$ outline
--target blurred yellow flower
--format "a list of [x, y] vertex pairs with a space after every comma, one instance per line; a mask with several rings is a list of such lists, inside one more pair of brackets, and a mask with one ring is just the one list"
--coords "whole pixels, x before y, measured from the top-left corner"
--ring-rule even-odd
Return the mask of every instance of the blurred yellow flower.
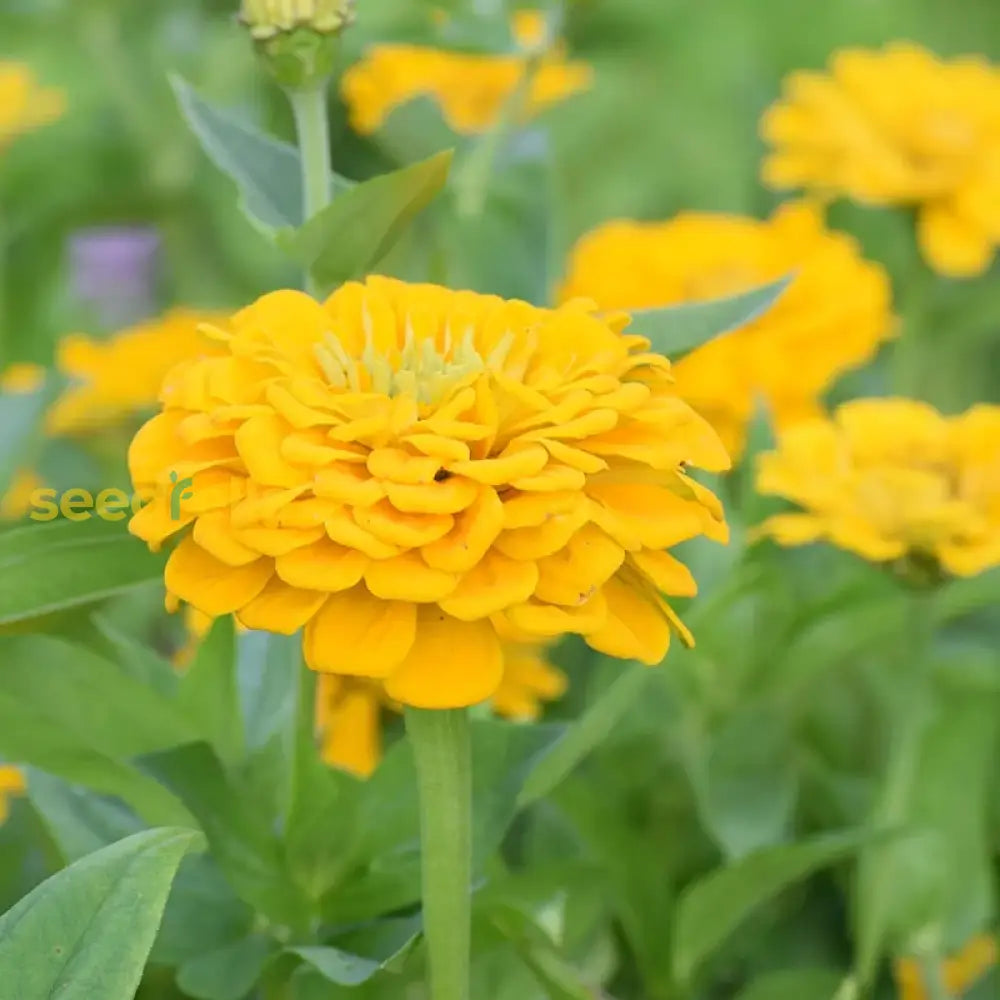
[[29, 68], [22, 63], [0, 60], [0, 150], [14, 138], [58, 119], [65, 110], [64, 92], [56, 89], [40, 87]]
[[[389, 698], [382, 683], [374, 679], [321, 674], [318, 680], [316, 699], [316, 725], [322, 741], [321, 754], [325, 762], [363, 777], [369, 776], [376, 768], [382, 755], [381, 718], [383, 709], [397, 709], [398, 705]], [[564, 693], [567, 681], [564, 674], [547, 661], [543, 644], [527, 645], [507, 642], [503, 647], [503, 677], [491, 700], [491, 706], [497, 714], [516, 721], [532, 721], [540, 715], [543, 702], [554, 700]]]
[[763, 523], [760, 531], [784, 545], [800, 545], [822, 538], [878, 563], [913, 556], [934, 561], [950, 574], [969, 577], [1000, 563], [1000, 406], [979, 405], [957, 417], [943, 417], [925, 403], [906, 399], [870, 399], [850, 402], [840, 407], [831, 420], [817, 420], [798, 425], [779, 436], [778, 450], [760, 456], [757, 485], [762, 493], [784, 496], [806, 509], [804, 513], [777, 514]]
[[[944, 984], [950, 996], [961, 997], [997, 963], [998, 951], [997, 942], [994, 936], [983, 933], [967, 943], [963, 949], [943, 963], [942, 973]], [[932, 994], [926, 987], [920, 961], [909, 957], [895, 960], [894, 971], [900, 1000], [930, 1000]]]
[[650, 308], [730, 296], [794, 273], [794, 280], [767, 314], [739, 330], [719, 337], [674, 364], [679, 394], [714, 426], [734, 459], [743, 452], [747, 424], [753, 416], [758, 395], [768, 402], [775, 424], [781, 429], [818, 412], [817, 400], [839, 375], [869, 359], [892, 329], [889, 282], [881, 266], [863, 259], [853, 238], [826, 229], [816, 206], [801, 203], [782, 206], [769, 221], [719, 214], [686, 212], [665, 223], [612, 221], [584, 236], [572, 252], [560, 299], [587, 295], [605, 310]]
[[828, 73], [798, 72], [788, 77], [784, 97], [769, 109], [762, 120], [762, 135], [775, 149], [763, 166], [765, 182], [777, 188], [803, 188], [872, 204], [909, 204], [919, 207], [919, 243], [928, 262], [943, 274], [959, 277], [982, 273], [989, 265], [1000, 236], [1000, 71], [979, 56], [944, 61], [912, 43], [895, 43], [882, 51], [846, 50], [834, 54]]
[[24, 793], [26, 789], [26, 783], [23, 773], [19, 768], [8, 765], [0, 765], [0, 823], [4, 822], [9, 815], [10, 807], [10, 797]]
[[65, 337], [58, 346], [57, 368], [74, 383], [64, 391], [48, 413], [46, 428], [51, 435], [84, 434], [93, 428], [119, 424], [155, 406], [165, 378], [176, 366], [219, 351], [218, 345], [198, 332], [199, 325], [220, 319], [216, 314], [176, 309], [161, 317], [125, 330], [106, 340], [95, 340], [81, 334]]
[[[0, 520], [7, 521], [18, 519], [26, 515], [31, 508], [31, 498], [34, 491], [44, 487], [44, 483], [34, 471], [29, 469], [22, 469], [17, 472], [0, 501]], [[13, 394], [34, 392], [40, 388], [45, 378], [45, 368], [32, 363], [16, 363], [7, 367], [0, 375], [0, 392]]]
[[166, 568], [168, 593], [210, 615], [234, 613], [246, 627], [290, 634], [305, 627], [305, 659], [316, 671], [384, 680], [389, 698], [416, 707], [457, 707], [485, 701], [499, 688], [503, 671], [499, 627], [518, 630], [538, 641], [573, 632], [607, 654], [656, 664], [665, 655], [672, 632], [689, 635], [661, 594], [691, 594], [694, 584], [687, 569], [664, 550], [698, 534], [725, 541], [727, 530], [717, 498], [684, 473], [686, 464], [718, 471], [729, 463], [715, 432], [676, 395], [668, 361], [648, 352], [647, 340], [621, 335], [628, 316], [599, 317], [582, 301], [549, 310], [495, 297], [374, 277], [342, 285], [324, 305], [292, 290], [267, 295], [214, 331], [227, 353], [174, 370], [162, 394], [164, 411], [139, 430], [128, 455], [134, 484], [154, 497], [131, 521], [131, 531], [155, 547], [184, 530]]
[[[538, 11], [518, 11], [512, 21], [512, 34], [524, 54], [495, 55], [456, 52], [403, 44], [378, 45], [344, 73], [341, 86], [353, 129], [362, 134], [374, 133], [395, 108], [421, 95], [433, 98], [440, 106], [446, 122], [458, 133], [473, 134], [487, 131], [496, 123], [507, 100], [514, 94], [527, 68], [530, 51], [545, 43], [545, 19]], [[533, 74], [525, 103], [525, 112], [530, 117], [590, 86], [593, 75], [589, 65], [567, 60], [563, 47], [557, 44], [543, 56]]]

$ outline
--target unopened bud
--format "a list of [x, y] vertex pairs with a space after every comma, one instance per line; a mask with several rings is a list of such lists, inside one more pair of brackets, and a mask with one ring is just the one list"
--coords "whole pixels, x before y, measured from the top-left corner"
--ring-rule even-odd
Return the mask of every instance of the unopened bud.
[[336, 40], [341, 31], [352, 23], [354, 0], [242, 0], [240, 19], [248, 28], [271, 72], [284, 87], [303, 88], [313, 86], [329, 77], [333, 70], [336, 52]]

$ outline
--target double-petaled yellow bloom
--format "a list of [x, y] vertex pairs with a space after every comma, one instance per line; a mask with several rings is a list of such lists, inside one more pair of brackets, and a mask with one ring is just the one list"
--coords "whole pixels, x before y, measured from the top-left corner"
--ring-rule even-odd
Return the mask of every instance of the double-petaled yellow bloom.
[[[433, 98], [440, 106], [446, 121], [456, 132], [470, 134], [489, 131], [527, 72], [528, 52], [545, 42], [545, 20], [539, 12], [522, 10], [513, 16], [512, 33], [525, 54], [496, 55], [455, 52], [405, 44], [378, 45], [364, 59], [348, 69], [342, 80], [342, 92], [353, 128], [364, 135], [377, 131], [394, 108], [422, 95]], [[525, 111], [530, 117], [590, 86], [593, 71], [584, 63], [567, 61], [563, 48], [557, 45], [543, 56], [533, 74], [525, 100]]]
[[26, 789], [26, 783], [23, 773], [19, 768], [8, 765], [0, 765], [0, 823], [4, 822], [8, 817], [10, 809], [10, 797], [23, 794]]
[[176, 308], [161, 317], [122, 331], [109, 339], [99, 340], [80, 334], [64, 338], [59, 344], [56, 362], [58, 370], [72, 381], [47, 414], [46, 429], [53, 436], [84, 433], [95, 428], [120, 424], [155, 406], [164, 376], [181, 361], [219, 352], [219, 347], [197, 333], [200, 324], [218, 319], [219, 315]]
[[959, 417], [943, 417], [925, 403], [904, 399], [871, 399], [851, 402], [840, 407], [832, 420], [819, 420], [796, 426], [780, 436], [777, 450], [760, 456], [757, 488], [763, 493], [783, 496], [805, 508], [805, 512], [774, 515], [761, 526], [761, 531], [787, 546], [824, 539], [878, 563], [910, 557], [933, 561], [949, 574], [971, 576], [1000, 563], [1000, 406], [978, 405]]
[[762, 122], [763, 137], [775, 148], [763, 167], [766, 182], [777, 188], [801, 187], [870, 204], [907, 204], [919, 207], [919, 240], [926, 259], [936, 270], [951, 276], [972, 276], [987, 269], [1000, 238], [1000, 71], [979, 56], [943, 61], [916, 45], [897, 43], [881, 51], [845, 50], [834, 55], [828, 73], [798, 72], [788, 77], [784, 97], [768, 110]]
[[134, 484], [154, 497], [131, 521], [131, 530], [154, 546], [183, 532], [166, 568], [168, 593], [210, 615], [234, 613], [245, 626], [289, 634], [305, 628], [305, 659], [315, 671], [382, 680], [389, 698], [414, 707], [445, 708], [474, 704], [493, 696], [503, 678], [502, 631], [541, 640], [577, 632], [597, 651], [656, 664], [664, 657], [673, 631], [690, 638], [662, 595], [694, 593], [690, 572], [664, 549], [699, 534], [725, 541], [726, 526], [716, 497], [685, 474], [688, 465], [721, 471], [730, 463], [714, 431], [677, 396], [667, 360], [649, 352], [647, 340], [621, 334], [628, 316], [600, 317], [586, 301], [548, 310], [484, 295], [374, 277], [341, 286], [322, 306], [300, 292], [268, 294], [213, 332], [225, 354], [184, 363], [170, 374], [162, 391], [163, 411], [139, 431], [128, 454]]
[[572, 253], [560, 297], [589, 296], [605, 309], [640, 309], [713, 299], [743, 292], [790, 274], [795, 278], [771, 310], [742, 329], [717, 338], [674, 364], [678, 392], [713, 424], [733, 457], [742, 453], [747, 425], [753, 416], [758, 396], [766, 400], [777, 427], [787, 427], [818, 412], [817, 400], [839, 375], [869, 359], [891, 330], [890, 285], [881, 266], [863, 259], [853, 238], [826, 230], [816, 207], [805, 203], [782, 206], [769, 222], [722, 214], [684, 213], [665, 223], [612, 221], [583, 236]]
[[[972, 939], [957, 953], [945, 960], [942, 970], [944, 984], [950, 996], [962, 997], [997, 963], [998, 949], [996, 939], [992, 935], [982, 934]], [[931, 994], [926, 984], [920, 960], [911, 958], [896, 959], [894, 968], [899, 1000], [931, 1000]]]
[[16, 137], [47, 124], [59, 118], [65, 110], [65, 100], [62, 90], [40, 87], [28, 67], [20, 63], [0, 60], [0, 150]]

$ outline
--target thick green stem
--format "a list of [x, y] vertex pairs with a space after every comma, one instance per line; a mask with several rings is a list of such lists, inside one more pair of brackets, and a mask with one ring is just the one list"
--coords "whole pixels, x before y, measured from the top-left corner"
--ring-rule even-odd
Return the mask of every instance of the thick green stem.
[[[289, 90], [288, 94], [293, 110], [300, 151], [303, 187], [303, 217], [306, 222], [328, 205], [331, 199], [331, 159], [329, 127], [326, 100], [328, 81], [324, 81], [307, 89]], [[317, 295], [321, 290], [316, 287], [310, 274], [306, 274], [306, 288], [312, 294]]]
[[407, 708], [406, 725], [415, 755], [420, 801], [422, 858], [422, 892], [424, 931], [428, 946], [430, 974], [430, 1000], [470, 1000], [470, 946], [471, 820], [472, 813], [471, 742], [467, 710], [427, 710]]

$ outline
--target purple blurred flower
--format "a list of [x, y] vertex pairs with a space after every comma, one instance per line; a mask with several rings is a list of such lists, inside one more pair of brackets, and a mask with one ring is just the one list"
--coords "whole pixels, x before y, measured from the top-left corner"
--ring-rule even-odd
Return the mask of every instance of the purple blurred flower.
[[96, 227], [77, 231], [69, 237], [70, 278], [73, 297], [91, 312], [94, 320], [105, 330], [116, 330], [147, 318], [155, 312], [160, 242], [160, 236], [154, 227]]

